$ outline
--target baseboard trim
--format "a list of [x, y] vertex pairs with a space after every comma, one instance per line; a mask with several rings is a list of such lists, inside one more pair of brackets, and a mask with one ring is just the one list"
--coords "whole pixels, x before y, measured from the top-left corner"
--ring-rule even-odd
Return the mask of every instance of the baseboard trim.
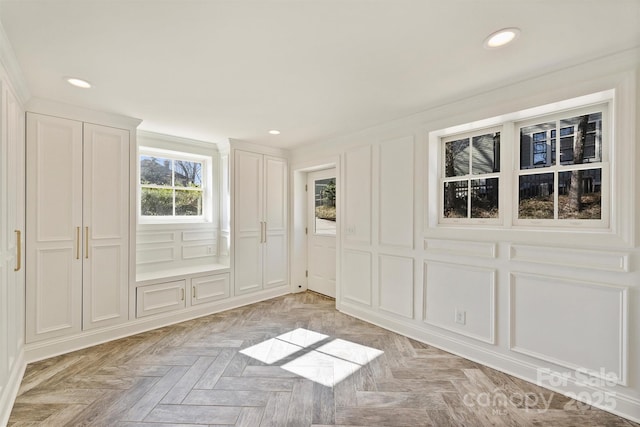
[[[543, 387], [553, 392], [567, 396], [588, 404], [602, 410], [635, 422], [640, 424], [640, 399], [625, 394], [622, 386], [608, 388], [583, 384], [577, 384], [574, 379], [569, 378], [563, 386], [555, 386], [550, 383], [538, 383], [538, 369], [546, 367], [532, 363], [510, 354], [506, 354], [451, 336], [420, 328], [419, 326], [408, 322], [402, 322], [371, 310], [342, 301], [337, 308], [341, 312], [364, 321], [424, 343], [515, 377]], [[579, 397], [585, 392], [593, 396], [610, 395], [614, 393], [615, 407], [608, 406], [594, 401], [588, 402]]]
[[147, 317], [135, 319], [121, 324], [99, 329], [86, 331], [73, 336], [57, 338], [40, 342], [29, 343], [25, 347], [25, 361], [30, 363], [100, 344], [106, 342], [197, 318], [267, 300], [291, 293], [288, 284], [276, 288], [268, 289], [245, 295], [237, 296], [203, 305], [194, 306], [172, 312], [163, 313]]
[[21, 350], [14, 364], [14, 368], [10, 373], [8, 380], [0, 395], [0, 426], [6, 426], [8, 422], [11, 412], [19, 390], [26, 368], [25, 353]]

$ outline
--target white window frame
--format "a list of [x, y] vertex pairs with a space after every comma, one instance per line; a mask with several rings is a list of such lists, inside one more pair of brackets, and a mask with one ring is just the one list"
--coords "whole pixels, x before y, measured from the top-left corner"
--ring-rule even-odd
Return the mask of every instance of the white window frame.
[[[482, 174], [473, 174], [473, 137], [500, 132], [502, 137], [502, 126], [474, 130], [474, 131], [450, 135], [440, 138], [439, 147], [439, 155], [440, 159], [439, 166], [439, 222], [442, 224], [479, 224], [483, 225], [488, 224], [499, 225], [503, 223], [502, 194], [502, 190], [501, 186], [503, 170], [502, 163], [500, 166], [500, 171]], [[489, 179], [492, 178], [498, 178], [498, 218], [471, 218], [471, 181], [481, 179]], [[459, 181], [467, 181], [467, 218], [449, 218], [444, 216], [444, 200], [445, 196], [444, 185], [447, 182], [456, 182]], [[446, 143], [464, 139], [469, 139], [469, 169], [468, 174], [450, 177], [446, 177]], [[502, 159], [502, 153], [501, 151], [498, 158]], [[502, 139], [500, 145], [500, 150], [502, 150]]]
[[[611, 191], [610, 168], [611, 147], [610, 136], [611, 123], [609, 114], [610, 102], [585, 107], [570, 109], [513, 123], [515, 144], [513, 160], [513, 225], [518, 226], [542, 226], [555, 228], [560, 227], [603, 229], [609, 227], [609, 215]], [[560, 121], [566, 119], [598, 112], [602, 112], [600, 141], [602, 157], [601, 162], [587, 162], [580, 164], [572, 164], [562, 165], [560, 161], [560, 152], [561, 148], [559, 131], [556, 135], [555, 152], [556, 164], [542, 167], [533, 167], [529, 169], [520, 169], [520, 129], [540, 123], [556, 122], [556, 129], [560, 130]], [[559, 173], [577, 170], [589, 170], [592, 169], [601, 169], [601, 219], [558, 219], [559, 198], [558, 183]], [[553, 173], [554, 179], [554, 219], [519, 219], [519, 182], [520, 176], [542, 174]], [[548, 159], [555, 157], [548, 149]]]
[[[138, 147], [137, 162], [137, 216], [139, 224], [171, 224], [194, 223], [206, 223], [211, 222], [212, 214], [212, 190], [214, 185], [212, 173], [212, 164], [213, 160], [212, 156], [191, 153], [157, 148], [145, 146]], [[140, 160], [142, 156], [155, 157], [167, 159], [174, 161], [184, 161], [202, 163], [202, 185], [201, 190], [188, 190], [190, 191], [202, 191], [202, 215], [186, 215], [156, 216], [142, 215], [142, 206], [141, 200], [143, 187], [154, 187], [141, 184], [141, 173]], [[173, 182], [171, 186], [160, 186], [159, 188], [183, 189], [180, 187], [176, 187]], [[175, 196], [174, 198], [174, 212], [175, 210]]]
[[[598, 92], [480, 120], [429, 132], [429, 166], [431, 170], [429, 174], [429, 203], [426, 208], [427, 224], [431, 227], [455, 227], [473, 229], [499, 229], [583, 231], [614, 232], [612, 222], [611, 211], [617, 191], [612, 187], [613, 183], [611, 160], [615, 157], [614, 149], [613, 130], [616, 126], [613, 122], [614, 88]], [[548, 172], [549, 168], [533, 168], [520, 171], [520, 139], [519, 128], [532, 124], [543, 123], [557, 117], [562, 119], [578, 116], [585, 112], [598, 112], [602, 112], [601, 140], [602, 148], [602, 161], [597, 163], [589, 162], [577, 165], [568, 165], [557, 168], [559, 172], [580, 169], [602, 168], [601, 197], [601, 219], [518, 219], [519, 195], [519, 174], [536, 174]], [[501, 133], [499, 188], [499, 220], [475, 219], [471, 218], [463, 219], [444, 218], [444, 142], [463, 138], [467, 135], [478, 135], [495, 130]], [[560, 135], [556, 135], [556, 153], [560, 156]], [[557, 210], [557, 198], [554, 204], [554, 211]]]

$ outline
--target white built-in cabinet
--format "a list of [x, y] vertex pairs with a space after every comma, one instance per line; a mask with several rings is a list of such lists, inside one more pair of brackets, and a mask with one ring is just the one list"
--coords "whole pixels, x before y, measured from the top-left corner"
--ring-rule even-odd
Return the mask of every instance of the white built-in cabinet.
[[241, 150], [234, 150], [234, 192], [233, 196], [234, 212], [234, 259], [234, 286], [235, 296], [288, 284], [287, 204], [287, 161], [282, 158]]
[[128, 320], [130, 185], [130, 136], [128, 130], [99, 125], [34, 113], [27, 113], [27, 169], [26, 194], [27, 198], [26, 273], [27, 277], [26, 298], [27, 341], [31, 342], [73, 334], [84, 330], [117, 324]]
[[11, 398], [12, 388], [17, 386], [20, 354], [24, 344], [24, 258], [22, 253], [24, 244], [24, 114], [21, 106], [11, 89], [4, 81], [0, 79], [0, 253], [0, 424], [2, 424], [3, 412], [7, 409], [5, 405]]
[[226, 299], [230, 297], [230, 277], [229, 272], [222, 273], [190, 276], [186, 274], [179, 279], [141, 285], [136, 287], [136, 318], [144, 317], [177, 310]]

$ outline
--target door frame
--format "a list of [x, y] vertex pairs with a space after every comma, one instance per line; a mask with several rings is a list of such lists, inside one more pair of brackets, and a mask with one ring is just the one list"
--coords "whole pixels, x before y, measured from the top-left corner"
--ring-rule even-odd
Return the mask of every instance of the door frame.
[[[307, 172], [307, 185], [306, 189], [307, 199], [307, 228], [306, 232], [307, 242], [307, 250], [311, 253], [312, 243], [313, 239], [320, 239], [314, 242], [323, 246], [331, 239], [334, 253], [336, 250], [335, 246], [337, 239], [337, 228], [339, 225], [339, 219], [337, 218], [335, 234], [317, 234], [316, 229], [316, 220], [315, 207], [317, 202], [315, 185], [318, 180], [324, 180], [331, 179], [337, 184], [336, 168], [329, 168], [316, 171]], [[336, 290], [335, 277], [334, 278], [332, 286], [328, 287], [321, 285], [320, 288], [326, 288], [321, 291], [316, 286], [316, 289], [311, 289], [312, 276], [311, 261], [308, 256], [307, 263], [307, 285], [308, 289], [330, 297], [335, 297]], [[333, 261], [333, 272], [334, 276], [336, 272], [335, 264], [336, 258]], [[337, 193], [336, 195], [336, 203], [337, 201]]]
[[[307, 267], [308, 256], [307, 251], [307, 236], [304, 232], [308, 222], [308, 201], [305, 189], [308, 173], [326, 169], [336, 168], [336, 213], [338, 218], [342, 218], [342, 193], [341, 188], [342, 184], [341, 163], [340, 156], [331, 156], [324, 158], [292, 164], [291, 169], [291, 197], [290, 214], [291, 222], [290, 245], [290, 287], [292, 293], [303, 292], [308, 289], [308, 280], [305, 274]], [[340, 278], [341, 264], [341, 243], [342, 227], [340, 219], [336, 232], [336, 307], [339, 307], [341, 292]]]

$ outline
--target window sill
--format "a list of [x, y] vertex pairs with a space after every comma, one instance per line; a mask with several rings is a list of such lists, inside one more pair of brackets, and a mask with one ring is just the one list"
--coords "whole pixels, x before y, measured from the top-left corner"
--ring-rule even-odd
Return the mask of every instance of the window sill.
[[184, 218], [176, 219], [178, 218], [164, 219], [143, 219], [139, 217], [137, 221], [137, 225], [170, 225], [193, 224], [211, 224], [211, 221], [206, 219], [200, 218], [194, 218], [192, 219], [188, 218]]

